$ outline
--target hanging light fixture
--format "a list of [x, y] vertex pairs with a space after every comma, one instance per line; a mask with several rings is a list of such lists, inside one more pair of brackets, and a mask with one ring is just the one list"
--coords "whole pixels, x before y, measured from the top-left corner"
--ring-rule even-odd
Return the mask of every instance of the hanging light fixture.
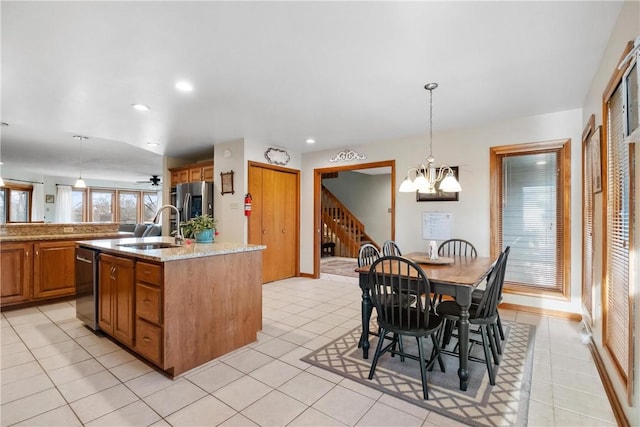
[[[440, 182], [438, 189], [445, 192], [458, 192], [462, 190], [460, 185], [454, 175], [452, 168], [447, 165], [436, 168], [434, 164], [435, 160], [432, 153], [433, 139], [433, 129], [432, 125], [433, 113], [432, 101], [433, 91], [438, 87], [438, 83], [428, 83], [424, 87], [429, 93], [429, 139], [430, 143], [429, 148], [429, 155], [427, 159], [427, 165], [422, 164], [416, 168], [409, 168], [405, 178], [399, 188], [398, 192], [403, 192], [436, 193], [436, 184]], [[412, 171], [417, 175], [412, 182], [410, 175]]]
[[83, 163], [82, 142], [89, 139], [88, 137], [80, 135], [75, 135], [72, 137], [80, 141], [80, 159], [81, 157], [80, 166], [80, 174], [79, 178], [75, 181], [74, 187], [79, 188], [86, 188], [86, 184], [82, 177], [82, 167]]

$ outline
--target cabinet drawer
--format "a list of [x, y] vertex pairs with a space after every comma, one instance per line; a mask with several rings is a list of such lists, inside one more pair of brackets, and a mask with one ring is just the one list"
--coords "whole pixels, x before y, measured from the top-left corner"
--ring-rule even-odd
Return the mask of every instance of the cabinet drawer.
[[136, 324], [136, 343], [135, 348], [138, 353], [160, 366], [162, 363], [162, 328], [148, 323], [141, 319], [137, 319]]
[[138, 283], [136, 286], [136, 312], [137, 316], [142, 317], [149, 321], [157, 324], [161, 324], [161, 291], [157, 288], [146, 286], [143, 284]]
[[151, 264], [143, 262], [136, 262], [136, 282], [142, 282], [153, 285], [160, 286], [162, 279], [162, 267], [155, 264]]

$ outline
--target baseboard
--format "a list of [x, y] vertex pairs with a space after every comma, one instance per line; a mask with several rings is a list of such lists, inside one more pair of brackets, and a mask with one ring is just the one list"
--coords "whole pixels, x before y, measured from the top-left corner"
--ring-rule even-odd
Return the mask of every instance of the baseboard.
[[299, 277], [314, 279], [315, 279], [315, 276], [313, 274], [307, 273], [299, 273]]
[[498, 307], [506, 309], [513, 310], [535, 314], [568, 319], [580, 322], [579, 321], [583, 320], [581, 314], [577, 313], [566, 312], [557, 310], [552, 310], [522, 305], [507, 303], [501, 303]]
[[602, 382], [604, 388], [616, 419], [618, 426], [625, 427], [629, 427], [630, 425], [618, 398], [599, 352], [592, 339], [590, 339], [588, 345], [590, 351]]

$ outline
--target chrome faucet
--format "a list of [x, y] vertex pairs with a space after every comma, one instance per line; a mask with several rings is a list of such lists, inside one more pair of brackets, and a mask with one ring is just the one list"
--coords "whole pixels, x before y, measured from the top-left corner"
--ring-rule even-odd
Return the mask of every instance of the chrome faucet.
[[167, 204], [169, 205], [164, 205], [160, 207], [157, 211], [153, 220], [153, 224], [158, 224], [159, 217], [162, 210], [169, 208], [175, 210], [176, 214], [176, 226], [177, 230], [175, 236], [175, 245], [181, 245], [184, 241], [184, 237], [181, 230], [180, 223], [180, 214], [178, 209], [175, 206]]

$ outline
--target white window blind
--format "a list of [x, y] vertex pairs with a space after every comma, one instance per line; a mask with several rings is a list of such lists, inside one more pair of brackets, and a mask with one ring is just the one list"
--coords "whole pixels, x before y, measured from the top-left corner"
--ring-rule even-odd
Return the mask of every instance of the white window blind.
[[[583, 274], [582, 283], [582, 303], [590, 318], [593, 319], [593, 269], [593, 186], [593, 148], [594, 138], [593, 134], [586, 142], [584, 146], [583, 159], [583, 252], [582, 257], [583, 263], [582, 270]], [[596, 142], [601, 143], [598, 137]], [[595, 132], [600, 132], [598, 128]]]
[[562, 291], [564, 283], [564, 269], [562, 253], [562, 243], [563, 230], [560, 174], [558, 152], [554, 151], [508, 155], [502, 158], [502, 202], [501, 247], [512, 246], [505, 278], [510, 285], [532, 286], [541, 289]]
[[608, 349], [626, 383], [629, 384], [630, 364], [632, 357], [632, 341], [630, 335], [633, 330], [632, 315], [629, 299], [629, 253], [630, 231], [629, 227], [630, 201], [629, 147], [624, 141], [624, 121], [626, 120], [623, 108], [623, 92], [620, 84], [607, 103], [607, 121], [608, 125], [607, 142], [606, 232], [606, 275], [605, 279], [606, 307], [604, 313], [605, 345]]

